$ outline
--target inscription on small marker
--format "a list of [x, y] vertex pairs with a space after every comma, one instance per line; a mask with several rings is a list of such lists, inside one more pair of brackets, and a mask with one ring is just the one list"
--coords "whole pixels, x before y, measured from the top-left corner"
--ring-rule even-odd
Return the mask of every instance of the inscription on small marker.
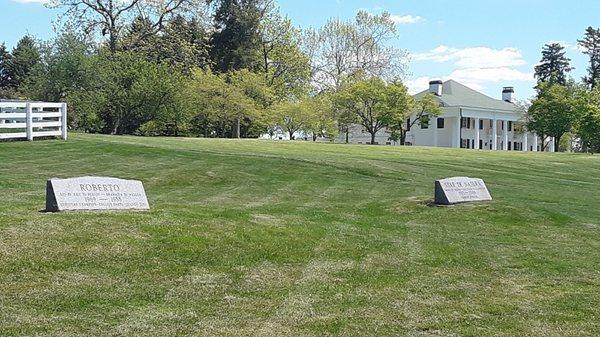
[[468, 202], [489, 201], [493, 200], [483, 180], [478, 178], [458, 177], [454, 177], [452, 178], [443, 179], [435, 181], [435, 204], [442, 205], [450, 205]]
[[52, 212], [82, 210], [148, 210], [149, 206], [144, 188], [141, 181], [133, 180], [128, 180], [106, 177], [77, 177], [79, 178], [60, 179], [54, 178], [47, 181], [46, 192], [46, 211]]

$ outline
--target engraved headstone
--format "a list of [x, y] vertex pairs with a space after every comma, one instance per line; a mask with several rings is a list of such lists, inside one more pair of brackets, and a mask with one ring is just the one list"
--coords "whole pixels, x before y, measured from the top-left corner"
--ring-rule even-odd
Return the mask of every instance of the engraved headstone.
[[482, 179], [463, 177], [454, 177], [452, 178], [443, 179], [435, 181], [435, 204], [442, 205], [449, 205], [468, 202], [487, 201], [491, 201], [492, 198], [483, 180]]
[[148, 210], [149, 206], [144, 188], [141, 181], [133, 180], [128, 180], [106, 177], [77, 177], [79, 178], [60, 179], [54, 178], [47, 181], [46, 194], [46, 211], [52, 212], [82, 210]]

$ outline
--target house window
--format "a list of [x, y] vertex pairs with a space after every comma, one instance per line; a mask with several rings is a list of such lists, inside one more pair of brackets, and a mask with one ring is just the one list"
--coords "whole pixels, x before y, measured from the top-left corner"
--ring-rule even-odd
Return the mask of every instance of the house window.
[[466, 117], [462, 117], [461, 120], [461, 127], [464, 128], [470, 129], [470, 118]]
[[512, 143], [510, 140], [508, 143], [508, 150], [511, 151], [512, 149]]
[[483, 149], [483, 141], [481, 138], [479, 141], [479, 149]]
[[429, 127], [429, 121], [430, 119], [428, 115], [427, 115], [420, 117], [420, 123], [421, 129], [428, 129]]
[[484, 129], [484, 121], [480, 119], [479, 122], [479, 129], [482, 130]]
[[461, 139], [461, 148], [468, 148], [466, 149], [470, 148], [470, 140], [468, 139]]
[[512, 121], [508, 121], [508, 131], [513, 131], [513, 123]]
[[443, 129], [444, 127], [445, 122], [444, 118], [438, 118], [437, 121], [437, 128], [439, 129]]

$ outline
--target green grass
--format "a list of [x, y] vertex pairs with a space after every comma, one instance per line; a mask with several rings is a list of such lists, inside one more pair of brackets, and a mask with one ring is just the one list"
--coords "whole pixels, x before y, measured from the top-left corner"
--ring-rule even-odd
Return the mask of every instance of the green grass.
[[[69, 141], [0, 142], [0, 335], [183, 336], [383, 335], [441, 336], [593, 336], [600, 329], [600, 157], [590, 155], [484, 152], [465, 150], [356, 146], [287, 142], [146, 138], [73, 134]], [[71, 176], [102, 175], [143, 180], [152, 207], [150, 212], [43, 213], [46, 178]], [[494, 202], [447, 207], [429, 207], [435, 178], [464, 175], [484, 178], [494, 198]]]

